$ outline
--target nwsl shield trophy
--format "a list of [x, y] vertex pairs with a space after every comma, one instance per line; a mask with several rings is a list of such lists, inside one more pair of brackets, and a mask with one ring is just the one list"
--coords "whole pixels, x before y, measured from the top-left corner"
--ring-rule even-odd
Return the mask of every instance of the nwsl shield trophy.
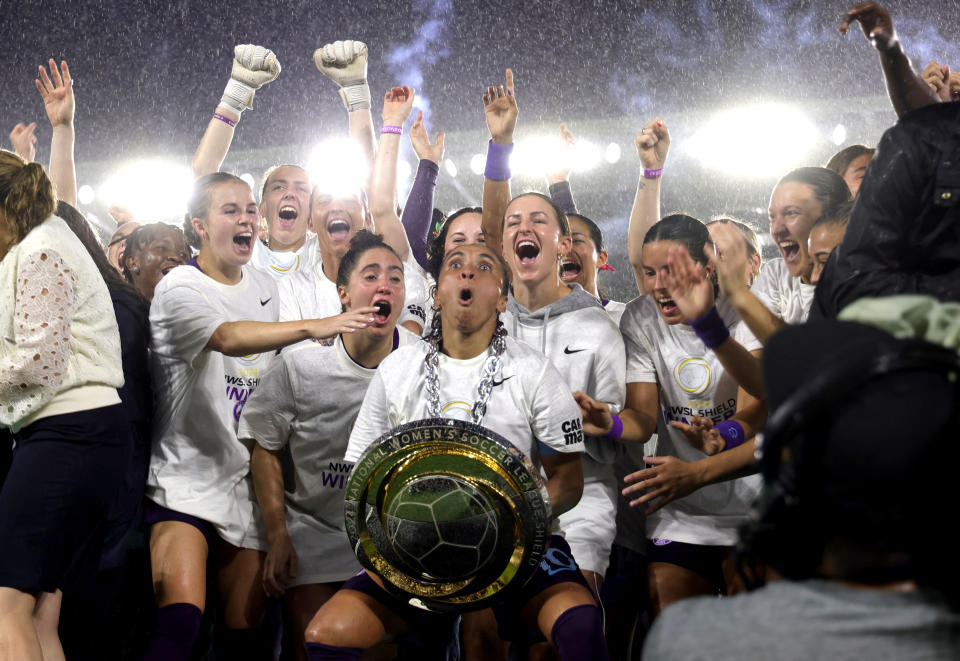
[[550, 531], [551, 511], [545, 485], [538, 470], [524, 454], [503, 437], [475, 423], [442, 418], [431, 418], [405, 424], [378, 438], [359, 459], [346, 486], [345, 528], [361, 564], [381, 576], [389, 589], [406, 597], [411, 604], [431, 611], [467, 611], [485, 608], [508, 591], [522, 586], [534, 573], [545, 551]]

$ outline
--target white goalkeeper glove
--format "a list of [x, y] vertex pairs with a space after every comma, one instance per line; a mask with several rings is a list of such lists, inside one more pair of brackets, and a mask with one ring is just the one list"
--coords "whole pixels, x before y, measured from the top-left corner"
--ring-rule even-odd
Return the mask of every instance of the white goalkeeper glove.
[[274, 53], [270, 50], [263, 47], [249, 44], [235, 46], [233, 66], [231, 77], [224, 91], [221, 104], [240, 114], [246, 109], [251, 109], [255, 91], [263, 85], [276, 79], [280, 73], [281, 68]]
[[371, 98], [370, 89], [367, 83], [367, 70], [368, 50], [366, 44], [360, 41], [344, 40], [325, 45], [314, 52], [314, 63], [322, 73], [340, 86], [339, 94], [348, 111], [371, 108]]

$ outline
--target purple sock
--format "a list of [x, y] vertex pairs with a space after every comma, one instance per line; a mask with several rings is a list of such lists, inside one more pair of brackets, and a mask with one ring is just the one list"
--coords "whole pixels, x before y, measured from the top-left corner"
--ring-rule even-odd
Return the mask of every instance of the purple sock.
[[358, 648], [346, 647], [342, 647], [320, 643], [306, 642], [306, 648], [309, 661], [354, 661], [359, 660], [363, 651]]
[[174, 661], [180, 659], [187, 659], [192, 649], [200, 627], [202, 612], [197, 606], [187, 603], [175, 603], [159, 608], [153, 634], [144, 657], [144, 661]]
[[597, 660], [605, 660], [609, 658], [603, 628], [601, 610], [596, 606], [589, 603], [567, 609], [556, 620], [552, 628], [552, 639], [562, 661]]

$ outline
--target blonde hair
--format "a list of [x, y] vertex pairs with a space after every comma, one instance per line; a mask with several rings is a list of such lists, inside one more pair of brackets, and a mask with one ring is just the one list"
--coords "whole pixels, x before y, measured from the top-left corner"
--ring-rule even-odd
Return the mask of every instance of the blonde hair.
[[15, 242], [19, 242], [33, 229], [54, 213], [56, 206], [56, 198], [53, 186], [42, 166], [37, 163], [28, 163], [12, 152], [0, 149], [0, 214], [13, 233]]

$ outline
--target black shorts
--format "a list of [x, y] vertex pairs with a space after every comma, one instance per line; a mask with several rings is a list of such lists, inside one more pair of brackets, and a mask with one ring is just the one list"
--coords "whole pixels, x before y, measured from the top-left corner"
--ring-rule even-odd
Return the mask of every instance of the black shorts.
[[698, 545], [662, 539], [654, 539], [647, 542], [647, 559], [649, 563], [659, 562], [673, 564], [694, 572], [713, 584], [718, 593], [726, 595], [726, 588], [722, 566], [724, 560], [730, 551], [730, 547], [720, 546]]
[[521, 614], [523, 607], [533, 598], [551, 586], [570, 582], [582, 585], [588, 592], [592, 593], [565, 539], [558, 535], [552, 535], [549, 540], [549, 545], [535, 573], [524, 586], [504, 600], [494, 604], [493, 610], [498, 622], [498, 635], [504, 640], [522, 642], [532, 642], [543, 639], [539, 629], [533, 630], [524, 621]]
[[178, 521], [192, 526], [202, 533], [206, 541], [208, 549], [208, 554], [212, 554], [220, 539], [213, 525], [207, 521], [200, 518], [164, 507], [147, 498], [143, 502], [143, 524], [148, 527], [154, 524], [167, 521]]
[[0, 496], [0, 585], [26, 591], [51, 591], [87, 588], [96, 572], [110, 503], [117, 491], [128, 453], [121, 405], [42, 418], [23, 428], [14, 437], [16, 445], [11, 466]]
[[389, 610], [404, 619], [409, 628], [395, 639], [401, 655], [397, 658], [416, 658], [454, 661], [460, 657], [458, 636], [460, 618], [458, 614], [429, 611], [414, 606], [395, 594], [380, 587], [364, 570], [345, 582], [341, 589], [348, 589], [360, 592], [373, 598]]

